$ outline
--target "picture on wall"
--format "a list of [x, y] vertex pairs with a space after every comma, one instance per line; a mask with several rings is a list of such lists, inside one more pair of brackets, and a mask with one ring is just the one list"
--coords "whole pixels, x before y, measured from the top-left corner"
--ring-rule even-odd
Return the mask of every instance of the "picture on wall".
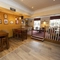
[[7, 14], [4, 14], [4, 18], [7, 18]]
[[11, 21], [10, 20], [10, 24], [13, 24], [15, 22]]
[[20, 22], [17, 20], [15, 20], [15, 23], [18, 24]]
[[2, 24], [2, 20], [0, 18], [0, 24]]
[[19, 24], [19, 20], [16, 16], [15, 20], [15, 24]]
[[24, 24], [24, 20], [23, 19], [21, 23]]
[[6, 19], [4, 19], [4, 24], [8, 24], [8, 20]]

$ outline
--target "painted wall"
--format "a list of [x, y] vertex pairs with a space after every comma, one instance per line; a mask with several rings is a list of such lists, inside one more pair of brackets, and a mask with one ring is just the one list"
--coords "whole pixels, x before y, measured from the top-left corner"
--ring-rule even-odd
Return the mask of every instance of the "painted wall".
[[[5, 13], [1, 12], [0, 13], [0, 20], [2, 20], [2, 23], [0, 25], [0, 30], [4, 30], [8, 32], [9, 33], [9, 37], [12, 37], [12, 29], [16, 28], [20, 28], [21, 24], [21, 21], [19, 19], [19, 24], [16, 24], [15, 21], [16, 16], [18, 19], [18, 16]], [[7, 16], [8, 22], [8, 24], [4, 24], [4, 18], [5, 20], [4, 15], [5, 14], [7, 14], [8, 18]], [[13, 24], [10, 24], [10, 21], [13, 21]]]
[[[41, 25], [39, 26], [44, 27], [48, 28], [50, 23], [50, 17], [44, 17], [42, 18], [41, 19]], [[43, 23], [46, 22], [46, 24]]]

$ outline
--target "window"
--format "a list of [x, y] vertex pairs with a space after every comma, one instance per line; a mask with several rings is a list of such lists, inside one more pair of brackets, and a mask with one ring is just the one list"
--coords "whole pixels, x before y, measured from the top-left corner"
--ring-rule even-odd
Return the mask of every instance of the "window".
[[34, 20], [34, 30], [39, 30], [40, 28], [40, 20], [36, 20], [35, 22]]
[[50, 27], [60, 27], [60, 19], [52, 19], [54, 20], [50, 20]]

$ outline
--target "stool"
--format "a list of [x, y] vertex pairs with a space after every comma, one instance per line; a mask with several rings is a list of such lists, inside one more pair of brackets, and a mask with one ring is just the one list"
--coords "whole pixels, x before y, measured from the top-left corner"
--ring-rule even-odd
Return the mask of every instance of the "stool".
[[0, 37], [0, 51], [4, 51], [2, 50], [7, 49], [9, 48], [9, 44], [8, 40], [6, 36], [2, 36], [4, 37]]

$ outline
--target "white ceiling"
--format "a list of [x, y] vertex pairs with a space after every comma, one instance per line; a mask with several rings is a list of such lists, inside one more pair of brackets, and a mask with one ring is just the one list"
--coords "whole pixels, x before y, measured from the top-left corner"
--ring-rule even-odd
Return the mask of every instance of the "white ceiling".
[[[60, 9], [60, 0], [56, 0], [55, 2], [52, 0], [22, 0], [24, 1], [20, 0], [0, 0], [0, 7], [6, 8], [6, 9], [10, 10], [10, 6], [11, 7], [16, 9], [16, 13], [17, 12], [28, 15], [33, 15], [31, 14], [42, 12], [56, 9]], [[32, 10], [32, 5], [34, 8]]]
[[[24, 1], [20, 0], [12, 0], [24, 6], [25, 7], [26, 7], [32, 11], [34, 11], [45, 8], [55, 5], [60, 4], [60, 0], [54, 0], [56, 1], [50, 0], [22, 0]], [[31, 8], [34, 7], [33, 9]]]

